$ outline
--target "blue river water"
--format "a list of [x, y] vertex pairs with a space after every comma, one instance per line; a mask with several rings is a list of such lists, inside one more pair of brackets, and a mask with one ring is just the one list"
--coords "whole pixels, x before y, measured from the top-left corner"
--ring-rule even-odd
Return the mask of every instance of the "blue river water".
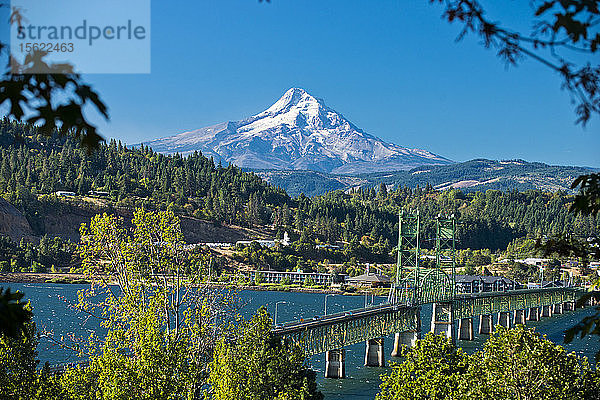
[[[91, 332], [102, 334], [98, 321], [75, 311], [70, 305], [77, 300], [77, 291], [89, 287], [84, 285], [50, 284], [0, 284], [0, 286], [10, 286], [12, 290], [22, 290], [31, 301], [38, 329], [52, 332], [55, 337], [67, 336], [73, 334], [81, 338], [87, 338]], [[317, 372], [319, 388], [327, 400], [340, 399], [373, 399], [378, 391], [381, 376], [388, 368], [363, 367], [365, 344], [357, 344], [346, 348], [346, 367], [347, 379], [342, 380], [324, 379], [325, 355], [321, 354], [311, 357], [309, 361], [313, 369]], [[279, 302], [277, 316], [279, 323], [300, 318], [310, 318], [316, 315], [323, 315], [326, 294], [260, 291], [240, 291], [239, 295], [244, 306], [240, 313], [249, 318], [260, 306], [266, 306], [271, 315], [275, 315], [275, 304]], [[539, 322], [527, 323], [556, 343], [563, 344], [563, 331], [591, 313], [591, 308], [543, 319]], [[77, 360], [77, 356], [70, 350], [64, 349], [49, 341], [43, 340], [38, 347], [39, 359], [43, 362], [47, 361], [53, 364], [71, 362]], [[363, 307], [366, 299], [360, 296], [345, 296], [337, 295], [327, 297], [327, 312], [331, 313]], [[564, 345], [566, 349], [588, 357], [592, 362], [595, 353], [600, 347], [600, 342], [596, 336], [576, 340], [569, 344]], [[477, 336], [473, 342], [461, 341], [456, 342], [468, 353], [483, 347], [485, 337]], [[427, 332], [431, 316], [431, 307], [424, 307], [422, 311], [423, 332]], [[391, 352], [393, 336], [386, 338], [385, 346], [387, 355]], [[384, 298], [374, 298], [374, 304], [382, 302]]]

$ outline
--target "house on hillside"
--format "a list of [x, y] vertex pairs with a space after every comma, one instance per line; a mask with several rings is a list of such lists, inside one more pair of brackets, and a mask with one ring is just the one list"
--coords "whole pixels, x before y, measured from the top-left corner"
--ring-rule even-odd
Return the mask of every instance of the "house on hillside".
[[511, 259], [507, 258], [499, 260], [498, 263], [504, 264], [508, 264], [512, 262], [541, 267], [539, 266], [547, 266], [550, 261], [550, 259], [544, 258], [540, 258], [528, 257], [530, 258], [518, 259]]
[[105, 191], [96, 191], [92, 190], [88, 191], [88, 193], [89, 196], [102, 197], [108, 197], [109, 195], [109, 193]]
[[317, 249], [323, 249], [334, 250], [338, 250], [342, 248], [338, 245], [328, 244], [318, 244], [314, 246]]
[[73, 192], [67, 191], [57, 191], [53, 193], [59, 197], [73, 197], [77, 195]]

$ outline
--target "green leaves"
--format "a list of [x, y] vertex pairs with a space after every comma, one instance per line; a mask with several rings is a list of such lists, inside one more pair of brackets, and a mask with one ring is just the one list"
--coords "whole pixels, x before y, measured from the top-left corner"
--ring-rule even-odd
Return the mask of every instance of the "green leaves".
[[7, 107], [9, 111], [7, 116], [37, 125], [41, 133], [50, 136], [57, 132], [62, 135], [69, 135], [79, 140], [80, 144], [90, 152], [98, 147], [99, 143], [104, 140], [98, 133], [96, 127], [90, 123], [84, 114], [84, 108], [89, 105], [95, 109], [103, 118], [108, 119], [108, 110], [98, 94], [88, 85], [84, 84], [80, 76], [72, 73], [64, 74], [59, 73], [39, 74], [32, 74], [24, 70], [18, 74], [6, 74], [0, 82], [0, 105]]
[[435, 335], [428, 333], [423, 340], [419, 340], [413, 349], [404, 348], [402, 356], [405, 361], [398, 363], [393, 363], [391, 373], [382, 375], [381, 392], [377, 395], [376, 400], [409, 399], [445, 399], [454, 398], [460, 393], [459, 388], [468, 364], [468, 356], [461, 349], [454, 346], [450, 340], [441, 335]]
[[516, 399], [580, 399], [579, 394], [584, 388], [581, 381], [586, 365], [583, 359], [578, 357], [572, 353], [568, 354], [563, 348], [538, 335], [532, 330], [520, 325], [511, 330], [500, 326], [486, 343], [484, 349], [471, 359], [475, 360], [470, 367], [468, 375], [474, 379], [474, 384], [469, 385], [468, 396], [474, 396], [485, 394], [491, 398]]
[[582, 59], [581, 55], [590, 57], [598, 51], [600, 40], [598, 29], [598, 18], [600, 14], [597, 0], [566, 0], [532, 1], [533, 15], [531, 15], [533, 30], [530, 34], [507, 27], [487, 16], [485, 10], [480, 1], [474, 0], [460, 0], [442, 1], [430, 0], [430, 3], [440, 3], [445, 5], [443, 17], [450, 23], [458, 23], [463, 26], [456, 40], [462, 40], [469, 32], [479, 36], [485, 48], [496, 48], [498, 57], [508, 65], [517, 65], [519, 60], [529, 58], [558, 73], [562, 81], [562, 89], [569, 91], [575, 105], [576, 122], [585, 126], [592, 116], [600, 114], [600, 67], [597, 63], [597, 59]]
[[297, 346], [283, 342], [271, 335], [272, 320], [264, 308], [261, 308], [250, 321], [242, 321], [232, 329], [230, 334], [220, 339], [216, 347], [210, 367], [210, 373], [208, 381], [211, 386], [210, 394], [214, 400], [264, 400], [268, 399], [293, 400], [318, 400], [323, 398], [322, 394], [316, 390], [315, 373], [306, 367], [304, 354]]
[[539, 6], [535, 12], [535, 16], [539, 16], [541, 15], [553, 7], [556, 2], [556, 0], [552, 0], [554, 1], [548, 1]]
[[463, 353], [444, 337], [429, 334], [412, 349], [406, 349], [403, 354], [404, 361], [392, 365], [392, 372], [382, 375], [381, 391], [377, 396], [377, 400], [406, 399], [534, 399], [559, 399], [572, 400], [597, 397], [589, 397], [592, 392], [596, 396], [600, 391], [600, 374], [589, 366], [587, 360], [567, 352], [561, 347], [538, 335], [532, 330], [520, 325], [511, 330], [500, 326], [485, 344], [484, 349], [469, 356]]
[[59, 399], [59, 389], [54, 378], [49, 375], [47, 363], [42, 369], [37, 369], [38, 364], [36, 347], [38, 343], [38, 337], [34, 322], [26, 322], [14, 338], [0, 333], [0, 399], [29, 400], [29, 399], [44, 400]]
[[102, 324], [109, 332], [102, 342], [90, 337], [89, 367], [68, 371], [61, 380], [62, 389], [69, 393], [72, 399], [103, 399], [123, 400], [132, 398], [152, 400], [159, 399], [194, 399], [200, 388], [206, 384], [207, 366], [216, 341], [228, 324], [230, 316], [236, 314], [237, 306], [230, 292], [220, 292], [204, 286], [192, 286], [190, 280], [182, 275], [193, 261], [185, 251], [179, 220], [171, 211], [148, 212], [142, 209], [135, 209], [131, 225], [126, 225], [122, 219], [108, 214], [96, 215], [88, 225], [83, 225], [81, 229], [82, 242], [81, 255], [86, 272], [95, 283], [91, 289], [79, 292], [79, 309], [103, 320]]

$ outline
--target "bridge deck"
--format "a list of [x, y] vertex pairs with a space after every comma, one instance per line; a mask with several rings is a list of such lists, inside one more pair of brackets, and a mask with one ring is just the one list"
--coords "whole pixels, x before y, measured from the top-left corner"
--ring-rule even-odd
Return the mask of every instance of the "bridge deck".
[[[307, 354], [315, 354], [395, 333], [419, 329], [419, 307], [424, 304], [409, 305], [384, 303], [380, 305], [320, 316], [310, 319], [293, 321], [279, 325], [273, 328], [272, 332], [277, 336], [289, 339], [303, 347]], [[448, 322], [484, 314], [489, 314], [554, 304], [576, 300], [583, 290], [579, 288], [546, 288], [542, 289], [525, 289], [503, 292], [489, 292], [457, 295], [453, 298], [440, 301], [452, 304], [451, 311], [440, 317]]]
[[326, 326], [341, 322], [356, 320], [365, 318], [373, 315], [409, 309], [411, 307], [404, 305], [384, 303], [380, 305], [362, 308], [315, 317], [311, 319], [293, 321], [278, 325], [271, 331], [276, 335], [283, 335], [296, 332], [302, 330]]
[[[272, 331], [275, 335], [283, 335], [305, 329], [309, 329], [333, 324], [345, 321], [349, 321], [368, 317], [376, 314], [409, 309], [411, 306], [404, 304], [395, 304], [383, 303], [379, 305], [356, 309], [304, 319], [283, 323], [276, 326]], [[566, 292], [576, 294], [580, 293], [582, 289], [576, 288], [545, 288], [541, 289], [522, 289], [509, 291], [491, 292], [485, 292], [465, 294], [465, 293], [456, 295], [452, 302], [457, 302], [472, 301], [482, 299], [492, 301], [496, 299], [508, 299], [509, 297], [532, 296], [541, 297], [541, 295], [549, 295]], [[573, 299], [569, 298], [563, 301], [570, 301]], [[551, 297], [549, 300], [559, 300]], [[528, 305], [523, 305], [525, 309]]]

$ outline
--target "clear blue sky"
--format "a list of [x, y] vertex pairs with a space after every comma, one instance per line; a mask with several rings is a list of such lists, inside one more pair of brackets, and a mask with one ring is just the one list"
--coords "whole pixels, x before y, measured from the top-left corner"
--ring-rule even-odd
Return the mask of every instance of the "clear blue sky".
[[[237, 120], [264, 110], [292, 86], [305, 88], [369, 133], [403, 146], [423, 148], [457, 161], [479, 158], [507, 159], [517, 158], [554, 164], [600, 166], [600, 119], [595, 117], [585, 130], [574, 124], [575, 117], [568, 93], [560, 90], [560, 80], [554, 73], [530, 60], [508, 70], [491, 50], [484, 49], [473, 35], [455, 44], [458, 28], [440, 19], [442, 8], [425, 0], [408, 1], [390, 0], [272, 0], [271, 4], [250, 0], [154, 1], [152, 5], [152, 54], [151, 75], [86, 75], [85, 79], [94, 85], [110, 108], [111, 121], [100, 126], [104, 136], [118, 138], [127, 143], [145, 141], [229, 120]], [[531, 21], [518, 19], [527, 12], [528, 2], [513, 1], [490, 2], [489, 14], [496, 20], [528, 28]]]

